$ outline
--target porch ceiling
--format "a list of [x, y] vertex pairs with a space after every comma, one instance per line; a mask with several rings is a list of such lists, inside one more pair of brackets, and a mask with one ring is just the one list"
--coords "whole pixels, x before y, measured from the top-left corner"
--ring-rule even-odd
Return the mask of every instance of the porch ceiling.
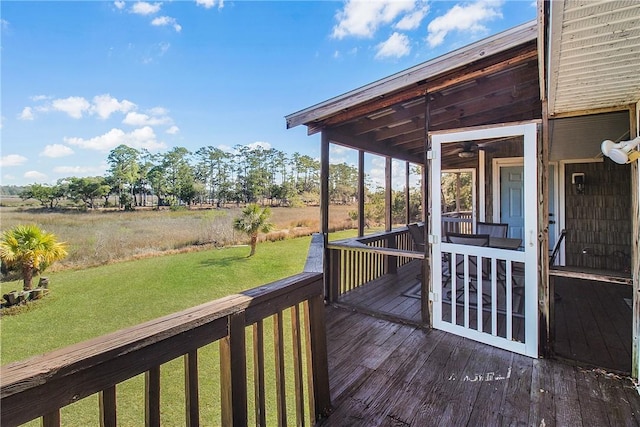
[[[423, 64], [407, 71], [288, 116], [286, 126], [307, 125], [309, 135], [321, 131], [326, 132], [332, 142], [378, 154], [423, 164], [425, 137], [425, 120], [427, 108], [429, 109], [429, 130], [440, 130], [541, 118], [541, 109], [536, 42], [537, 32], [535, 23], [529, 23]], [[459, 148], [451, 147], [455, 152], [442, 154], [457, 159]]]
[[559, 115], [571, 113], [587, 113], [607, 109], [623, 109], [640, 100], [640, 27], [640, 1], [580, 1], [569, 0], [551, 2], [549, 93], [549, 110], [551, 115]]

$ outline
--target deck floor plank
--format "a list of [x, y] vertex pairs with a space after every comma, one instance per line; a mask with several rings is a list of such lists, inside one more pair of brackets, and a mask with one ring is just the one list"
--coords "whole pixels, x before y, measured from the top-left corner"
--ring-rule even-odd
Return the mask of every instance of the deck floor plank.
[[[555, 351], [559, 357], [572, 360], [589, 367], [600, 367], [621, 373], [631, 373], [631, 338], [632, 312], [624, 298], [631, 298], [631, 287], [626, 285], [603, 283], [571, 278], [557, 277], [555, 289], [560, 298], [555, 303]], [[398, 273], [385, 275], [355, 289], [340, 297], [339, 303], [374, 316], [420, 325], [422, 321], [420, 298], [408, 296], [408, 291], [418, 284], [417, 275], [420, 271], [420, 261], [414, 261], [398, 269]], [[519, 341], [524, 341], [524, 320], [520, 317], [513, 317], [513, 338]], [[443, 305], [443, 315], [448, 321], [451, 311], [450, 303]], [[498, 324], [500, 334], [504, 335], [504, 316], [500, 316]], [[489, 315], [485, 315], [483, 331], [490, 331]], [[471, 309], [471, 324], [475, 325], [475, 311]], [[462, 307], [457, 307], [458, 312], [462, 314]]]
[[340, 308], [328, 307], [328, 319], [341, 318], [341, 322], [333, 322], [328, 332], [330, 386], [335, 410], [330, 417], [322, 421], [321, 426], [368, 426], [484, 425], [545, 426], [583, 425], [614, 426], [622, 425], [640, 426], [640, 398], [628, 378], [594, 369], [586, 369], [553, 360], [532, 359], [439, 331], [422, 329], [412, 325], [395, 323]]

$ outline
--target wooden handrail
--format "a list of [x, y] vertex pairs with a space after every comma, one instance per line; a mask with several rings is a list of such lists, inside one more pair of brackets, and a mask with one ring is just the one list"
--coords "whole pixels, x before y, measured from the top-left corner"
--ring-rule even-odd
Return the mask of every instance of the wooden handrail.
[[[115, 385], [146, 372], [151, 395], [157, 391], [157, 374], [160, 365], [181, 356], [186, 355], [185, 366], [193, 363], [197, 349], [218, 340], [228, 341], [221, 363], [222, 368], [229, 368], [221, 377], [229, 383], [229, 396], [223, 398], [222, 418], [234, 425], [241, 425], [246, 417], [246, 378], [237, 378], [243, 370], [243, 361], [238, 362], [238, 352], [244, 352], [244, 328], [253, 325], [272, 315], [279, 315], [285, 309], [305, 303], [307, 320], [305, 326], [310, 367], [310, 396], [316, 420], [327, 415], [330, 409], [324, 316], [322, 274], [306, 272], [240, 293], [232, 295], [125, 329], [26, 360], [0, 367], [0, 425], [5, 426], [18, 425], [39, 417], [45, 417], [46, 422], [54, 420], [53, 425], [59, 425], [59, 409], [80, 399], [99, 392], [108, 398], [113, 395]], [[148, 417], [155, 419], [158, 409], [151, 400]], [[112, 420], [115, 408], [102, 408], [103, 399], [100, 399], [102, 411]], [[238, 408], [245, 413], [239, 415]]]
[[331, 302], [338, 301], [340, 295], [344, 294], [387, 274], [395, 274], [399, 267], [415, 259], [425, 259], [425, 253], [413, 250], [414, 244], [407, 227], [401, 227], [387, 232], [383, 232], [361, 237], [332, 241], [327, 244], [327, 251], [328, 273], [326, 283], [327, 300]]

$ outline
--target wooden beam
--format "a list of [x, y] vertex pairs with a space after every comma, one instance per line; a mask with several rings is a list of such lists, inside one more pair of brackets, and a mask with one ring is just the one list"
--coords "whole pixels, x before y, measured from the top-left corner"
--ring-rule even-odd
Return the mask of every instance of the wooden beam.
[[425, 249], [424, 254], [425, 259], [422, 263], [421, 311], [422, 322], [430, 327], [431, 325], [431, 303], [429, 297], [430, 291], [433, 287], [428, 259], [430, 259], [431, 247], [428, 241], [428, 237], [432, 232], [432, 227], [431, 220], [429, 216], [432, 208], [432, 198], [430, 194], [431, 183], [429, 170], [432, 160], [428, 160], [428, 154], [431, 149], [431, 140], [429, 134], [431, 118], [430, 105], [430, 94], [425, 94], [425, 118], [424, 147], [422, 151], [423, 177], [423, 219], [425, 226], [424, 239], [424, 245]]
[[359, 138], [354, 138], [353, 136], [340, 133], [335, 129], [327, 129], [323, 131], [323, 135], [326, 135], [334, 143], [369, 152], [402, 160], [410, 161], [414, 163], [420, 163], [422, 160], [421, 156], [412, 155], [403, 150], [381, 144], [377, 144], [371, 140]]
[[546, 357], [552, 357], [553, 353], [555, 321], [554, 316], [554, 289], [555, 282], [549, 280], [548, 270], [549, 260], [548, 232], [549, 222], [549, 159], [550, 137], [548, 115], [548, 103], [545, 99], [542, 103], [542, 124], [540, 128], [537, 155], [537, 172], [538, 181], [537, 185], [538, 191], [537, 197], [538, 205], [537, 217], [538, 225], [538, 254], [539, 264], [537, 278], [538, 285], [539, 333], [538, 353]]

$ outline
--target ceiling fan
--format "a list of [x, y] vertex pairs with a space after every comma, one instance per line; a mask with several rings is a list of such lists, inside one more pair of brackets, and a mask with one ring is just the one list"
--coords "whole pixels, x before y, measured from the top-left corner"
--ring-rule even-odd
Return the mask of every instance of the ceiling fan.
[[490, 152], [495, 150], [489, 147], [484, 144], [480, 144], [470, 141], [466, 141], [462, 142], [460, 147], [453, 150], [453, 154], [457, 154], [461, 158], [470, 158], [476, 156], [479, 150]]

